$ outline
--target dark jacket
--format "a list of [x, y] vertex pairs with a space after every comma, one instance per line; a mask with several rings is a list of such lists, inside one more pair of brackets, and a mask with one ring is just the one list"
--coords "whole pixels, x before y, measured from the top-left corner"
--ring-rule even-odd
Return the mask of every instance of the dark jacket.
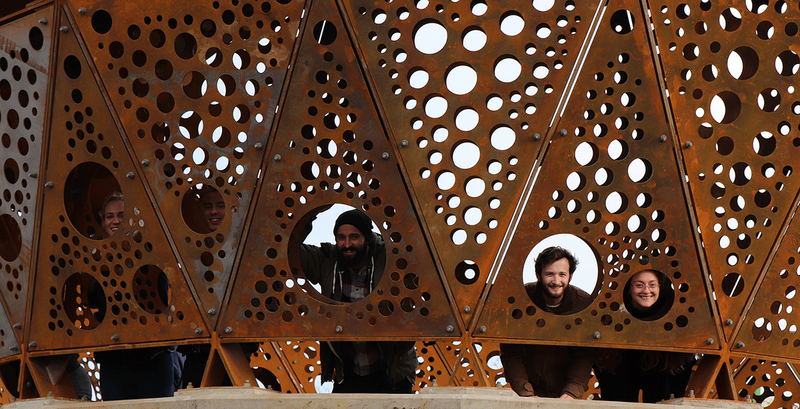
[[[591, 376], [591, 371], [597, 352], [596, 348], [544, 345], [532, 345], [500, 344], [501, 360], [504, 366], [505, 375], [513, 390], [520, 396], [535, 396], [557, 398], [564, 394], [580, 399], [588, 388], [587, 384]], [[551, 312], [561, 314], [573, 312], [587, 305], [590, 299], [587, 293], [569, 284], [566, 290], [561, 304]], [[526, 284], [526, 290], [536, 305], [548, 312], [541, 289], [535, 283]]]
[[[335, 245], [330, 243], [321, 243], [320, 247], [311, 245], [301, 245], [300, 252], [301, 265], [307, 279], [314, 284], [320, 284], [322, 295], [336, 301], [341, 301], [342, 297], [341, 281], [334, 270], [337, 260], [337, 250]], [[378, 343], [389, 379], [393, 384], [405, 378], [413, 384], [417, 365], [417, 359], [413, 341], [382, 341]], [[335, 382], [340, 383], [344, 378], [344, 371], [342, 359], [333, 347], [334, 342], [320, 342], [321, 349], [320, 354], [322, 370], [322, 382], [333, 380], [335, 375]], [[380, 235], [373, 233], [368, 242], [370, 246], [370, 256], [373, 262], [372, 275], [369, 279], [371, 286], [371, 291], [375, 289], [383, 274], [386, 261], [385, 243]]]

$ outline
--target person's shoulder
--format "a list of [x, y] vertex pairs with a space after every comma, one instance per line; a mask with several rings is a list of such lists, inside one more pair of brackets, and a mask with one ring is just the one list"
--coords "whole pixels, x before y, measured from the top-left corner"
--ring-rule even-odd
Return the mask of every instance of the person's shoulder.
[[581, 302], [589, 299], [590, 295], [585, 291], [569, 283], [568, 287], [568, 291], [573, 294], [574, 297], [577, 301]]

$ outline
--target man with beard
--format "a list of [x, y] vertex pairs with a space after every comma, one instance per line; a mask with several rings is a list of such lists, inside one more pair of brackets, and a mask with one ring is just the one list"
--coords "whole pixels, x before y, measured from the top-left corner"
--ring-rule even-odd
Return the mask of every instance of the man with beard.
[[[301, 265], [308, 280], [312, 283], [320, 285], [322, 294], [333, 300], [343, 302], [355, 302], [361, 300], [374, 290], [383, 275], [386, 258], [385, 246], [381, 236], [372, 231], [372, 220], [361, 211], [354, 209], [343, 213], [337, 218], [334, 228], [335, 244], [323, 243], [319, 246], [301, 244], [300, 253]], [[334, 380], [333, 393], [411, 393], [417, 365], [414, 341], [375, 341], [327, 342], [322, 341], [321, 349], [322, 382]]]
[[[534, 396], [573, 399], [582, 397], [587, 388], [596, 354], [596, 348], [543, 345], [526, 345], [500, 344], [501, 360], [504, 366], [505, 375], [513, 390], [521, 397], [529, 397]], [[560, 247], [549, 247], [541, 252], [535, 262], [535, 271], [538, 282], [525, 284], [527, 294], [541, 310], [559, 315], [572, 313], [585, 307], [590, 300], [589, 295], [582, 290], [569, 284], [577, 265], [577, 260], [570, 252]]]

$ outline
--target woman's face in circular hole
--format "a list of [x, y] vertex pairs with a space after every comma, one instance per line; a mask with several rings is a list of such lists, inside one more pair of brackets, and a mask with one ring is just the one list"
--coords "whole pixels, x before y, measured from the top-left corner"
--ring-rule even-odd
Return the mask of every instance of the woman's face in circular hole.
[[108, 237], [112, 236], [119, 228], [122, 222], [124, 215], [124, 201], [120, 200], [114, 200], [109, 202], [108, 202], [103, 210], [103, 221], [102, 226], [107, 236]]
[[646, 270], [638, 273], [631, 278], [630, 295], [634, 307], [644, 310], [653, 306], [659, 298], [660, 290], [660, 286], [657, 274], [651, 271]]

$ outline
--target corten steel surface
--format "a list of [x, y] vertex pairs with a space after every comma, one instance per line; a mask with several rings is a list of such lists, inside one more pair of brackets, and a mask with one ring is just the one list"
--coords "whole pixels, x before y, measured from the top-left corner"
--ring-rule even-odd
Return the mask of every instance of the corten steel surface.
[[[649, 51], [647, 34], [638, 1], [626, 1], [606, 10], [570, 100], [557, 127], [566, 131], [554, 136], [544, 157], [540, 174], [512, 240], [502, 268], [489, 293], [484, 313], [478, 321], [478, 336], [530, 339], [531, 328], [536, 328], [537, 339], [600, 346], [631, 345], [713, 351], [718, 350], [720, 337], [716, 330], [694, 243], [671, 136], [664, 112], [653, 62]], [[595, 298], [589, 307], [569, 315], [556, 315], [541, 311], [525, 293], [520, 269], [533, 245], [555, 233], [570, 233], [584, 239], [598, 254], [597, 259], [581, 259], [576, 275], [586, 272], [589, 266], [600, 263], [601, 276], [591, 295]], [[642, 320], [632, 317], [625, 308], [622, 291], [633, 275], [646, 269], [662, 272], [676, 290], [670, 310], [656, 319]]]
[[[793, 300], [800, 282], [796, 229], [798, 128], [796, 90], [799, 5], [782, 2], [573, 1], [497, 2], [469, 1], [222, 0], [143, 2], [47, 0], [28, 5], [14, 0], [0, 19], [0, 299], [0, 403], [46, 395], [75, 396], [63, 371], [73, 351], [92, 375], [98, 370], [87, 350], [206, 342], [213, 347], [203, 386], [260, 381], [289, 393], [314, 392], [320, 369], [319, 340], [394, 339], [416, 340], [419, 360], [415, 390], [433, 385], [492, 386], [504, 378], [497, 354], [501, 341], [703, 352], [690, 386], [699, 396], [754, 397], [775, 407], [800, 403], [793, 366], [799, 360]], [[375, 221], [387, 244], [386, 272], [376, 291], [360, 302], [345, 305], [324, 298], [306, 282], [297, 257], [301, 234], [318, 213], [336, 203], [361, 208]], [[539, 311], [523, 291], [523, 263], [534, 245], [562, 232], [581, 237], [596, 256], [599, 274], [591, 305], [570, 315], [556, 316]], [[666, 273], [677, 292], [668, 313], [649, 321], [635, 319], [622, 309], [625, 282], [645, 267]], [[126, 195], [123, 229], [106, 239], [97, 217], [104, 198], [116, 190]], [[222, 226], [213, 232], [205, 226], [196, 189], [214, 187], [224, 197], [226, 213]], [[237, 343], [256, 340], [262, 344], [249, 363]], [[102, 290], [105, 310], [88, 299], [94, 279]], [[167, 303], [161, 301], [156, 282], [161, 272], [170, 285]]]
[[[736, 332], [748, 331], [745, 314], [782, 232], [784, 221], [794, 212], [798, 184], [796, 160], [800, 144], [797, 133], [796, 73], [800, 60], [797, 55], [799, 10], [796, 4], [783, 3], [717, 1], [689, 4], [654, 1], [651, 8], [680, 144], [691, 143], [692, 147], [683, 150], [687, 175], [695, 204], [698, 227], [701, 233], [721, 319], [733, 323], [724, 327], [727, 339], [736, 339]], [[733, 71], [727, 66], [730, 60], [740, 62]]]

